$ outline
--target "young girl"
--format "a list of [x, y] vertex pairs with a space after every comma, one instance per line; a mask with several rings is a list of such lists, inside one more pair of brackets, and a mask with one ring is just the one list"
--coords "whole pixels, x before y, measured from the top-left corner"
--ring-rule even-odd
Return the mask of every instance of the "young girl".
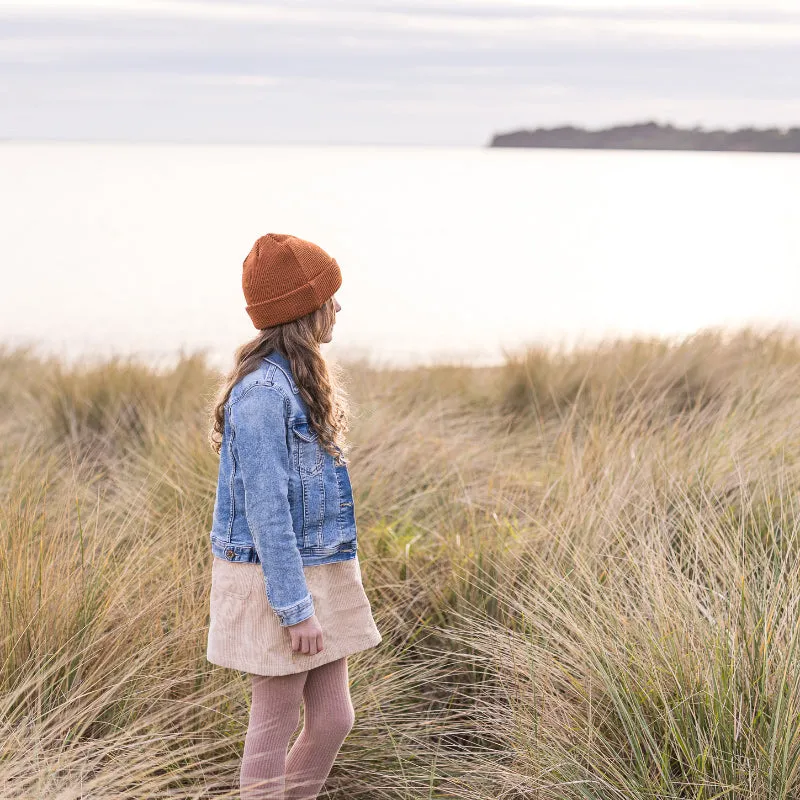
[[[221, 388], [216, 404], [211, 442], [221, 458], [210, 541], [213, 556], [207, 659], [213, 663], [252, 674], [252, 703], [239, 779], [242, 798], [316, 799], [355, 717], [348, 686], [347, 656], [382, 642], [361, 581], [353, 496], [342, 435], [347, 429], [346, 398], [320, 351], [320, 344], [331, 340], [339, 305], [334, 295], [343, 281], [338, 263], [317, 245], [288, 234], [266, 234], [256, 241], [244, 262], [242, 282], [248, 313], [259, 335], [236, 350], [235, 366]], [[301, 700], [304, 704], [304, 726], [287, 755], [288, 743], [299, 722]]]

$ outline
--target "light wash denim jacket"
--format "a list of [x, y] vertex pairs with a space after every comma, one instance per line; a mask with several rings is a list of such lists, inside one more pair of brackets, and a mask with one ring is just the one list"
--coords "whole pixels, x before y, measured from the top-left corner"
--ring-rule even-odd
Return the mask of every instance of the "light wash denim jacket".
[[325, 564], [357, 557], [357, 535], [352, 488], [346, 463], [339, 464], [322, 448], [308, 423], [307, 408], [292, 375], [288, 359], [276, 350], [263, 359], [258, 369], [243, 377], [233, 388], [224, 407], [224, 423], [216, 498], [210, 536], [213, 555], [230, 561], [261, 563], [267, 600], [283, 626], [293, 625], [315, 614], [313, 600], [306, 583], [302, 566]]

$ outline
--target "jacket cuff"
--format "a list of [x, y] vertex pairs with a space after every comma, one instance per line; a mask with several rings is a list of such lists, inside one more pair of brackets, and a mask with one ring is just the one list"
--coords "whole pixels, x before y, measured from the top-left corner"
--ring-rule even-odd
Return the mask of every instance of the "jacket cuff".
[[312, 616], [315, 612], [312, 595], [309, 592], [301, 601], [288, 607], [274, 609], [279, 619], [281, 626], [288, 626], [296, 624]]

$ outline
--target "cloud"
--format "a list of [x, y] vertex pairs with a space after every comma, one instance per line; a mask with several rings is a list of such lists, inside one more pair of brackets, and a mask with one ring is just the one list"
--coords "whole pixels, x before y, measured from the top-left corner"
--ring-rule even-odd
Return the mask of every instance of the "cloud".
[[[800, 15], [780, 1], [757, 7], [740, 3], [663, 3], [658, 6], [583, 2], [564, 5], [525, 2], [379, 2], [303, 3], [136, 0], [65, 2], [29, 0], [23, 5], [0, 2], [0, 136], [38, 136], [158, 138], [216, 137], [235, 141], [254, 102], [280, 110], [280, 114], [259, 113], [258, 137], [272, 141], [364, 141], [365, 131], [376, 141], [484, 142], [507, 115], [502, 109], [514, 109], [521, 124], [534, 125], [571, 120], [588, 124], [638, 119], [655, 109], [668, 110], [678, 124], [691, 120], [716, 124], [800, 122]], [[315, 105], [343, 118], [320, 130], [307, 108]], [[705, 105], [708, 120], [696, 117]], [[403, 108], [403, 121], [391, 110]]]

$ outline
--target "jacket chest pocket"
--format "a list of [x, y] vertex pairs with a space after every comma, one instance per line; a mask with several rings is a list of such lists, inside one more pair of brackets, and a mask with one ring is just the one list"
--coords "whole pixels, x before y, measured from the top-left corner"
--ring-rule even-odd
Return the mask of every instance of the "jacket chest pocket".
[[297, 421], [292, 424], [298, 469], [301, 475], [318, 475], [323, 467], [324, 461], [322, 449], [318, 442], [317, 434], [309, 426], [308, 422], [302, 421]]

